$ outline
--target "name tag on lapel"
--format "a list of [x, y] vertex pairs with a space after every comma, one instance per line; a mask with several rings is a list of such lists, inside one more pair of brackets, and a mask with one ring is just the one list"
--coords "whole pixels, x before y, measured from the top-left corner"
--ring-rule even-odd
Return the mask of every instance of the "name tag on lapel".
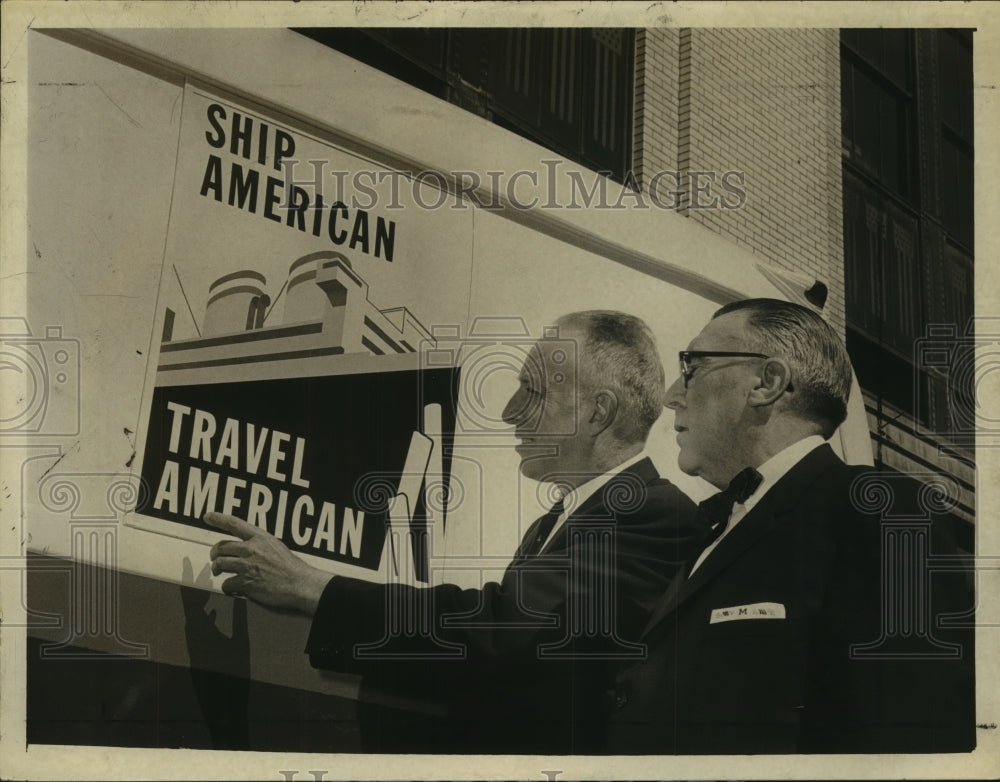
[[711, 614], [710, 624], [739, 620], [760, 619], [786, 619], [785, 608], [783, 604], [770, 602], [763, 602], [754, 604], [714, 609]]

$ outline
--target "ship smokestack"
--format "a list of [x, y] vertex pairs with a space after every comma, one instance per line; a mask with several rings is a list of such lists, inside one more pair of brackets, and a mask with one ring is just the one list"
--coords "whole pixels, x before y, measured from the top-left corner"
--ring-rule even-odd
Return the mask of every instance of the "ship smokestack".
[[241, 270], [220, 277], [211, 284], [202, 327], [202, 336], [226, 334], [261, 328], [271, 300], [264, 291], [266, 277], [261, 273], [251, 270]]
[[318, 251], [303, 256], [290, 263], [284, 297], [284, 324], [291, 324], [321, 320], [326, 310], [330, 305], [328, 297], [316, 283], [318, 269], [327, 261], [341, 261], [348, 269], [352, 268], [349, 259], [344, 255], [335, 251]]

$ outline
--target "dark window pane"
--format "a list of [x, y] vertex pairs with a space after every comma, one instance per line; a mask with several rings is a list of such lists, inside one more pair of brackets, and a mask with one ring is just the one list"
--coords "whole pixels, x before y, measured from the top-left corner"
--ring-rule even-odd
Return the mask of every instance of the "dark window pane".
[[851, 361], [860, 385], [868, 392], [879, 397], [892, 406], [911, 415], [915, 415], [915, 395], [912, 380], [914, 373], [912, 364], [854, 329], [848, 328], [846, 334], [846, 344]]
[[941, 265], [945, 307], [941, 318], [942, 322], [956, 324], [960, 334], [966, 329], [974, 314], [974, 292], [973, 288], [974, 276], [974, 269], [971, 257], [953, 246], [947, 245], [944, 249]]
[[960, 143], [954, 141], [946, 135], [942, 138], [941, 151], [942, 219], [949, 234], [955, 239], [971, 248], [973, 240], [973, 159]]
[[906, 30], [892, 29], [887, 29], [883, 31], [884, 47], [884, 57], [883, 62], [885, 75], [904, 90], [909, 88], [909, 43], [910, 32]]
[[957, 128], [962, 137], [971, 144], [973, 140], [973, 66], [971, 49], [959, 42], [956, 48], [956, 63], [958, 74], [957, 82], [954, 87], [957, 94], [960, 126]]
[[877, 86], [859, 70], [855, 70], [854, 79], [855, 90], [854, 103], [855, 110], [854, 125], [854, 140], [855, 162], [877, 177], [879, 170], [879, 138], [880, 92]]
[[893, 346], [901, 355], [912, 356], [913, 341], [919, 334], [920, 287], [917, 248], [917, 222], [886, 199], [883, 204], [886, 216], [886, 228], [883, 246], [883, 277], [884, 291], [882, 316], [884, 322], [883, 341]]
[[912, 101], [882, 78], [872, 75], [864, 65], [852, 63], [848, 53], [842, 57], [841, 71], [842, 87], [842, 146], [845, 157], [877, 179], [886, 187], [902, 197], [912, 200], [916, 195], [913, 183], [911, 152], [913, 144], [912, 114], [910, 108]]
[[872, 29], [862, 29], [858, 30], [857, 40], [858, 44], [857, 50], [868, 62], [877, 67], [881, 67], [882, 59], [882, 31], [877, 28]]
[[540, 126], [549, 134], [559, 137], [572, 137], [580, 120], [581, 91], [579, 85], [581, 64], [583, 31], [576, 29], [557, 29], [546, 32], [541, 47], [542, 56], [547, 61], [543, 64], [549, 76], [541, 83], [542, 95], [540, 114]]
[[912, 103], [908, 101], [904, 101], [899, 104], [897, 116], [898, 140], [897, 158], [899, 162], [900, 178], [899, 194], [915, 202], [917, 198], [916, 154], [917, 156], [916, 133]]
[[847, 158], [852, 157], [853, 121], [853, 97], [854, 93], [853, 82], [853, 69], [843, 56], [841, 62], [841, 107], [842, 129], [842, 150]]
[[886, 186], [897, 192], [901, 191], [901, 172], [900, 162], [902, 146], [899, 134], [900, 128], [899, 116], [900, 108], [896, 100], [888, 94], [882, 93], [880, 101], [880, 123], [881, 179]]
[[438, 74], [442, 72], [443, 64], [445, 30], [430, 28], [381, 28], [369, 30], [368, 34], [411, 62]]
[[539, 65], [539, 49], [536, 44], [541, 31], [520, 28], [498, 31], [494, 36], [494, 44], [492, 48], [489, 87], [492, 99], [491, 107], [495, 112], [513, 122], [529, 127], [537, 124], [540, 94]]
[[939, 75], [939, 89], [941, 100], [942, 121], [963, 138], [971, 144], [973, 139], [973, 108], [972, 75], [973, 71], [971, 30], [939, 30], [938, 35]]
[[848, 324], [866, 332], [878, 330], [873, 316], [876, 306], [877, 285], [875, 275], [877, 259], [877, 226], [868, 214], [870, 208], [865, 197], [865, 190], [858, 180], [845, 171], [843, 188], [844, 196], [843, 216], [844, 221], [845, 285], [846, 313]]
[[941, 176], [940, 180], [941, 194], [942, 219], [946, 227], [952, 232], [956, 221], [958, 191], [957, 180], [957, 148], [947, 137], [942, 139], [941, 148]]
[[938, 59], [939, 65], [938, 78], [941, 118], [943, 122], [959, 132], [961, 127], [961, 117], [958, 90], [960, 79], [958, 62], [957, 41], [947, 31], [941, 30], [938, 34]]
[[584, 58], [584, 70], [585, 78], [582, 110], [584, 153], [585, 159], [598, 170], [617, 170], [625, 167], [622, 151], [626, 145], [621, 135], [624, 128], [622, 120], [631, 103], [629, 90], [622, 89], [624, 84], [631, 84], [631, 59], [623, 57], [629, 49], [625, 30], [609, 28], [590, 31], [583, 41], [588, 56]]
[[489, 31], [474, 29], [456, 29], [451, 31], [448, 37], [449, 43], [448, 61], [449, 71], [453, 74], [460, 74], [463, 81], [475, 88], [486, 89], [486, 78], [489, 67], [490, 45]]
[[421, 34], [408, 38], [401, 34], [390, 35], [384, 30], [363, 30], [352, 28], [296, 28], [295, 31], [377, 69], [417, 88], [441, 98], [446, 98], [446, 89], [444, 63], [446, 40], [446, 31], [442, 29], [413, 30], [408, 32]]
[[962, 149], [958, 149], [956, 156], [956, 211], [954, 227], [957, 238], [967, 246], [971, 248], [973, 244], [974, 211], [973, 204], [973, 158]]

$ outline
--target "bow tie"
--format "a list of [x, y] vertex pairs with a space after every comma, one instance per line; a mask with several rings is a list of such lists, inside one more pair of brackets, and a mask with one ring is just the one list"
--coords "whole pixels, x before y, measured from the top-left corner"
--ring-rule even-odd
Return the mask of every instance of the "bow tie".
[[697, 512], [697, 518], [706, 530], [707, 537], [705, 545], [709, 545], [723, 534], [728, 525], [735, 502], [744, 503], [756, 491], [763, 479], [756, 469], [749, 467], [740, 472], [730, 483], [726, 489], [700, 503]]
[[745, 503], [750, 496], [756, 491], [763, 479], [762, 475], [754, 468], [747, 467], [735, 476], [726, 489], [724, 493], [731, 497], [734, 503]]

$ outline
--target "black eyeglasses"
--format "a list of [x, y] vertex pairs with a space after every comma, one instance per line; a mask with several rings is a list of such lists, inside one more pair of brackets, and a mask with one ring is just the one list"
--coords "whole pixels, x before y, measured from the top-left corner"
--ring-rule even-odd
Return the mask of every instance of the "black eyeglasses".
[[694, 359], [720, 357], [766, 358], [772, 358], [764, 354], [744, 352], [706, 351], [679, 351], [679, 357], [680, 371], [684, 381], [684, 387], [687, 388], [690, 380], [698, 367], [690, 365], [690, 361]]

